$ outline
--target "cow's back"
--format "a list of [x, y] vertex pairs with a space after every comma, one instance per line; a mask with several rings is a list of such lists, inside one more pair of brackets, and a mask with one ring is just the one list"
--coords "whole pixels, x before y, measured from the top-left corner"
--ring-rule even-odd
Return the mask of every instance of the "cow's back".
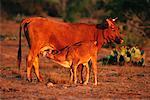
[[42, 47], [46, 45], [53, 45], [55, 48], [60, 49], [61, 49], [68, 45], [71, 45], [80, 41], [83, 41], [94, 40], [94, 34], [96, 30], [95, 26], [94, 25], [80, 24], [74, 24], [61, 22], [44, 18], [36, 17], [38, 18], [34, 18], [30, 19], [32, 20], [28, 26], [29, 32], [29, 36], [31, 40], [33, 43], [33, 45], [37, 45], [37, 43], [39, 47]]

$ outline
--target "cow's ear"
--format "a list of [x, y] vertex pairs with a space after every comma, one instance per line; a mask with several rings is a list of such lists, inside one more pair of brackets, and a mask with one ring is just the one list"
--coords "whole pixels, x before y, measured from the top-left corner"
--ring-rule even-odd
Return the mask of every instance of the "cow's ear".
[[98, 24], [97, 23], [96, 28], [100, 29], [104, 29], [103, 30], [108, 28], [108, 23], [106, 22], [102, 22], [101, 24]]
[[112, 18], [106, 19], [107, 22], [109, 27], [114, 27], [114, 25], [115, 21], [119, 18], [117, 17], [113, 19]]

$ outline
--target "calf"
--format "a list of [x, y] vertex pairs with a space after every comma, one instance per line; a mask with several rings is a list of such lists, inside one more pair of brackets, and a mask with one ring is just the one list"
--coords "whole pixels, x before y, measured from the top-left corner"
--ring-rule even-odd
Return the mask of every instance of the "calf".
[[89, 68], [88, 63], [91, 59], [92, 63], [92, 66], [94, 74], [95, 81], [94, 85], [97, 85], [97, 64], [96, 66], [97, 60], [97, 50], [98, 52], [97, 42], [95, 41], [88, 41], [84, 42], [79, 42], [70, 46], [68, 46], [59, 51], [55, 52], [54, 51], [49, 53], [48, 52], [46, 56], [56, 62], [64, 66], [65, 67], [66, 67], [71, 69], [71, 76], [70, 81], [74, 81], [74, 84], [78, 83], [77, 82], [77, 69], [78, 65], [83, 64], [85, 67], [86, 65], [86, 79], [84, 83], [86, 85], [88, 83], [89, 79]]

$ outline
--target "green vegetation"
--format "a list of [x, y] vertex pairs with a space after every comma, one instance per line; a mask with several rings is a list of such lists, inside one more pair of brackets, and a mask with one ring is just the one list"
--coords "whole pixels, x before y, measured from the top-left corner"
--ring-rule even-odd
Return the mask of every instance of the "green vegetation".
[[125, 44], [131, 44], [135, 45], [140, 43], [142, 46], [145, 42], [145, 40], [149, 40], [150, 36], [150, 20], [148, 14], [150, 14], [150, 1], [148, 0], [1, 0], [1, 15], [3, 18], [12, 19], [16, 19], [25, 16], [39, 16], [48, 17], [46, 16], [58, 17], [64, 19], [64, 21], [71, 22], [77, 22], [82, 18], [90, 18], [97, 19], [99, 22], [106, 18], [113, 17], [111, 18], [117, 17], [119, 18], [119, 22], [118, 24], [121, 30], [121, 32], [126, 33], [125, 40]]

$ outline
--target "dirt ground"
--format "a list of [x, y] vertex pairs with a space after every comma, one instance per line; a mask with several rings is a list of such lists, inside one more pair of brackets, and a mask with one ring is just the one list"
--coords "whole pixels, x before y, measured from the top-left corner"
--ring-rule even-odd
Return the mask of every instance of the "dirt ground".
[[[140, 99], [149, 100], [150, 98], [150, 48], [145, 47], [146, 57], [146, 67], [128, 66], [103, 66], [98, 62], [98, 85], [93, 87], [93, 74], [91, 70], [90, 77], [90, 81], [88, 85], [83, 85], [78, 83], [77, 85], [69, 84], [69, 69], [64, 68], [46, 58], [40, 57], [40, 71], [44, 79], [44, 82], [38, 82], [33, 72], [33, 81], [31, 82], [26, 81], [26, 71], [25, 60], [28, 50], [27, 44], [25, 38], [22, 39], [23, 43], [22, 44], [22, 50], [23, 54], [21, 67], [22, 77], [20, 78], [18, 73], [17, 60], [18, 39], [18, 35], [19, 25], [14, 22], [10, 21], [3, 21], [0, 24], [0, 99], [3, 100], [7, 99], [8, 100], [25, 100], [23, 99], [34, 100], [34, 99], [43, 100], [79, 100], [108, 99]], [[102, 49], [99, 56], [103, 56], [108, 54], [110, 50]]]

